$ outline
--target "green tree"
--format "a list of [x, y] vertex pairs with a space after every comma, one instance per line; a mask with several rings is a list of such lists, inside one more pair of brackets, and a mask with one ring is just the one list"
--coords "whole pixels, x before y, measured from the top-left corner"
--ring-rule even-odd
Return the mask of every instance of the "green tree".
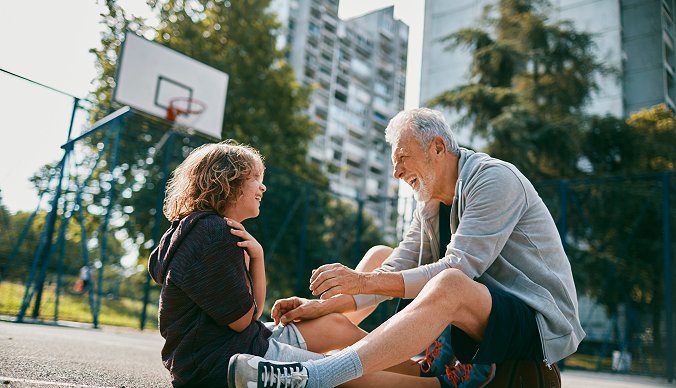
[[473, 135], [485, 138], [488, 142], [487, 151], [492, 155], [512, 162], [531, 178], [558, 178], [576, 175], [584, 107], [590, 96], [598, 88], [596, 76], [610, 72], [593, 55], [594, 44], [589, 34], [575, 31], [569, 21], [552, 22], [545, 16], [549, 6], [545, 1], [531, 0], [499, 0], [496, 5], [487, 8], [477, 27], [464, 28], [444, 38], [451, 50], [463, 47], [470, 48], [472, 59], [468, 82], [441, 94], [426, 103], [452, 108], [462, 114], [460, 124], [470, 127]]
[[[675, 218], [673, 200], [671, 207], [672, 214], [662, 214], [662, 181], [659, 173], [676, 171], [676, 155], [673, 151], [673, 146], [676, 142], [676, 120], [672, 111], [662, 104], [633, 114], [624, 122], [608, 117], [592, 119], [583, 139], [583, 156], [589, 163], [589, 175], [602, 177], [609, 175], [623, 178], [605, 179], [596, 184], [573, 187], [577, 196], [584, 199], [584, 210], [571, 212], [571, 233], [576, 243], [571, 251], [578, 269], [577, 277], [586, 290], [598, 299], [613, 315], [620, 304], [637, 312], [650, 314], [652, 318], [652, 336], [658, 350], [661, 346], [661, 316], [664, 306], [662, 220], [664, 216]], [[672, 176], [670, 183], [672, 191], [676, 183]]]
[[[10, 214], [3, 202], [2, 191], [0, 188], [0, 231], [7, 231], [7, 228], [9, 225]], [[1, 234], [6, 234], [4, 233], [0, 233]]]
[[[298, 84], [290, 66], [284, 60], [284, 53], [276, 48], [275, 41], [280, 25], [268, 10], [269, 0], [249, 0], [240, 2], [203, 0], [184, 1], [160, 0], [148, 2], [160, 20], [157, 28], [148, 27], [143, 19], [128, 17], [116, 1], [108, 0], [101, 21], [106, 28], [101, 37], [101, 47], [92, 50], [97, 60], [98, 77], [90, 98], [96, 102], [91, 111], [91, 122], [100, 119], [116, 107], [111, 100], [118, 55], [125, 31], [153, 37], [155, 41], [229, 74], [228, 97], [224, 112], [223, 138], [232, 138], [260, 149], [266, 160], [267, 170], [265, 180], [268, 187], [258, 219], [247, 221], [246, 226], [261, 242], [273, 261], [270, 297], [291, 295], [296, 288], [300, 236], [302, 207], [290, 213], [306, 184], [322, 194], [328, 190], [328, 182], [317, 167], [306, 161], [307, 146], [319, 129], [305, 114], [311, 89]], [[102, 131], [88, 139], [89, 160], [95, 160], [98, 152], [102, 153], [101, 162], [95, 167], [84, 197], [91, 223], [100, 224], [106, 208], [106, 195], [114, 192], [112, 232], [122, 239], [139, 247], [139, 263], [144, 264], [154, 244], [153, 233], [157, 204], [163, 199], [162, 162], [168, 156], [170, 172], [192, 149], [210, 140], [180, 133], [167, 140], [168, 125], [162, 120], [156, 120], [140, 115], [127, 116], [120, 134], [118, 159], [115, 166], [111, 165], [111, 150], [115, 135]], [[355, 210], [344, 204], [336, 203], [329, 194], [313, 195], [306, 227], [306, 259], [303, 272], [308, 272], [311, 265], [337, 259], [328, 255], [329, 245], [335, 242], [327, 238], [329, 217], [354, 219]], [[383, 242], [370, 221], [364, 219], [363, 252], [372, 244]], [[47, 169], [38, 173], [36, 182], [45, 182], [49, 176]], [[89, 161], [80, 173], [84, 176], [91, 170], [93, 163]], [[168, 227], [168, 222], [161, 217], [160, 233]], [[144, 277], [134, 276], [135, 281], [142, 281]], [[286, 221], [288, 228], [281, 230]], [[274, 252], [268, 252], [274, 244]]]
[[[265, 155], [267, 164], [290, 172], [321, 185], [327, 182], [318, 169], [305, 163], [307, 147], [318, 128], [304, 114], [310, 90], [299, 85], [295, 80], [292, 69], [283, 59], [283, 53], [275, 48], [275, 35], [279, 26], [274, 16], [267, 9], [269, 1], [226, 2], [222, 1], [154, 1], [150, 3], [160, 19], [157, 29], [150, 29], [141, 18], [128, 18], [115, 1], [109, 0], [103, 20], [108, 29], [102, 36], [102, 46], [94, 51], [99, 71], [97, 87], [91, 96], [99, 102], [92, 112], [92, 122], [110, 111], [111, 97], [118, 53], [125, 31], [154, 36], [156, 41], [220, 70], [230, 75], [222, 136], [253, 145]], [[171, 147], [158, 148], [169, 128], [163, 123], [135, 115], [127, 121], [126, 126], [135, 130], [123, 132], [121, 142], [120, 171], [118, 183], [122, 180], [118, 210], [126, 221], [124, 225], [129, 237], [142, 244], [140, 257], [147, 257], [152, 244], [143, 244], [151, 239], [155, 209], [163, 190], [161, 186], [161, 161], [165, 152], [170, 152], [170, 172], [195, 147], [209, 140], [193, 136], [177, 136]], [[169, 225], [164, 221], [161, 230]]]
[[663, 303], [661, 224], [661, 184], [655, 173], [674, 170], [676, 136], [673, 113], [663, 105], [635, 113], [627, 121], [611, 116], [602, 117], [585, 114], [585, 106], [598, 87], [596, 80], [601, 76], [611, 76], [616, 72], [594, 58], [594, 44], [589, 34], [576, 31], [568, 21], [551, 22], [547, 16], [551, 8], [548, 2], [539, 0], [498, 0], [487, 9], [478, 26], [459, 30], [444, 39], [450, 49], [469, 48], [472, 60], [467, 82], [432, 99], [428, 104], [451, 108], [460, 114], [459, 124], [470, 128], [473, 135], [487, 139], [486, 152], [513, 163], [535, 182], [540, 181], [539, 190], [553, 213], [561, 218], [558, 186], [548, 186], [542, 181], [554, 179], [574, 179], [568, 184], [567, 247], [579, 291], [590, 294], [613, 315], [622, 304], [630, 311], [652, 314], [655, 344], [661, 344], [659, 318]]

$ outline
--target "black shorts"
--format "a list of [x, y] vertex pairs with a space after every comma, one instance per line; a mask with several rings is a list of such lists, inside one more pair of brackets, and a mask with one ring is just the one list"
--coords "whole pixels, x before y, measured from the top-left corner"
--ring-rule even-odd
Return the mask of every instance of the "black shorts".
[[542, 345], [535, 317], [535, 311], [515, 296], [508, 292], [500, 289], [488, 287], [492, 300], [492, 306], [482, 342], [478, 343], [457, 327], [451, 326], [451, 344], [460, 363], [472, 363], [483, 364], [500, 363], [507, 360], [543, 361]]

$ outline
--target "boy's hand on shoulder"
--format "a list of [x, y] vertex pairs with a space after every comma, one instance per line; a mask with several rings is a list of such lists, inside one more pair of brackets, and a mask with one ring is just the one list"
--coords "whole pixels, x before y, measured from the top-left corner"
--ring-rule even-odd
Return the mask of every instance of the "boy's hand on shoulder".
[[264, 252], [262, 247], [258, 241], [249, 233], [246, 230], [242, 224], [229, 218], [225, 218], [226, 222], [231, 228], [230, 233], [240, 238], [244, 241], [237, 242], [237, 245], [242, 248], [246, 251], [251, 260], [264, 260]]

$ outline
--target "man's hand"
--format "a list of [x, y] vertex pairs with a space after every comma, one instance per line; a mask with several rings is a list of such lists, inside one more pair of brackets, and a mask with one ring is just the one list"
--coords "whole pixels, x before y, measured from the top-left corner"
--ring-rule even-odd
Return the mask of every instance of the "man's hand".
[[328, 299], [339, 294], [345, 294], [354, 295], [364, 293], [364, 287], [366, 279], [365, 274], [353, 270], [339, 263], [323, 265], [313, 271], [310, 281], [310, 289], [313, 295], [321, 295], [320, 299]]
[[289, 297], [291, 298], [281, 299], [276, 301], [272, 309], [271, 314], [275, 324], [281, 324], [285, 325], [290, 322], [313, 319], [323, 316], [329, 313], [324, 307], [322, 301], [313, 299], [312, 301], [304, 298], [294, 297]]

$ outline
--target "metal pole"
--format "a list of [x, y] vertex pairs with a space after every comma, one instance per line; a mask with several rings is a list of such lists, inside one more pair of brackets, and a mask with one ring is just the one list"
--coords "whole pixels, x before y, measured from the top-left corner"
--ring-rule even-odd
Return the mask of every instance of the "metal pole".
[[560, 207], [560, 212], [558, 229], [559, 229], [560, 238], [564, 248], [565, 249], [567, 245], [566, 243], [567, 229], [567, 212], [568, 190], [568, 183], [562, 180], [559, 185]]
[[106, 259], [108, 227], [113, 207], [115, 189], [114, 178], [114, 171], [117, 166], [118, 153], [121, 134], [121, 123], [117, 120], [110, 124], [115, 126], [115, 137], [111, 158], [111, 186], [106, 196], [107, 202], [106, 206], [107, 206], [106, 212], [101, 230], [101, 250], [100, 265], [98, 273], [97, 286], [97, 291], [95, 309], [94, 320], [93, 324], [96, 329], [98, 326], [98, 319], [100, 311], [102, 295], [102, 288], [104, 277], [104, 268]]
[[48, 214], [36, 252], [32, 266], [31, 272], [28, 279], [21, 307], [17, 317], [17, 322], [22, 322], [32, 299], [34, 293], [37, 289], [38, 292], [32, 317], [37, 318], [39, 311], [41, 293], [44, 280], [43, 269], [34, 286], [33, 292], [30, 291], [32, 280], [39, 263], [43, 263], [42, 267], [45, 268], [45, 263], [51, 249], [59, 199], [61, 194], [61, 188], [66, 162], [70, 149], [67, 149], [59, 164], [59, 176], [56, 191], [52, 200], [51, 210]]
[[663, 270], [665, 286], [665, 298], [666, 330], [667, 341], [666, 342], [666, 372], [669, 383], [673, 382], [674, 376], [674, 351], [673, 347], [674, 341], [673, 334], [673, 312], [672, 291], [673, 293], [672, 282], [673, 274], [671, 252], [672, 248], [671, 244], [670, 217], [669, 191], [670, 187], [670, 173], [666, 172], [662, 174], [662, 201], [663, 231], [663, 250], [664, 266]]
[[66, 215], [67, 210], [64, 204], [64, 217], [60, 226], [59, 233], [57, 240], [57, 246], [59, 249], [59, 256], [57, 268], [57, 282], [55, 294], [55, 300], [53, 320], [58, 322], [58, 313], [60, 298], [60, 293], [62, 282], [63, 264], [65, 256], [65, 245], [66, 247], [65, 237], [69, 223], [72, 212], [70, 212]]
[[[82, 200], [82, 194], [89, 181], [93, 175], [96, 168], [108, 144], [113, 131], [110, 126], [108, 126], [102, 142], [103, 146], [98, 152], [97, 157], [92, 166], [89, 174], [83, 182], [78, 187], [75, 202], [78, 213], [78, 218], [80, 229], [80, 243], [83, 262], [83, 267], [91, 268], [89, 257], [89, 249], [87, 245], [87, 232], [85, 222]], [[91, 317], [93, 323], [96, 319], [94, 293], [94, 283], [90, 272], [90, 282], [86, 290]], [[93, 130], [97, 130], [104, 127], [97, 127]]]
[[[51, 259], [53, 244], [53, 236], [62, 188], [64, 173], [67, 166], [68, 157], [73, 148], [71, 147], [66, 147], [60, 165], [61, 166], [57, 185], [57, 189], [52, 203], [52, 207], [45, 224], [46, 236], [45, 242], [43, 246], [38, 248], [40, 252], [38, 260], [42, 263], [41, 271], [37, 281], [34, 286], [34, 291], [36, 291], [35, 301], [32, 316], [35, 320], [39, 317], [42, 295], [48, 266]], [[68, 130], [67, 135], [67, 142], [69, 141], [74, 123], [74, 119], [78, 108], [80, 99], [73, 96], [73, 103]], [[22, 320], [25, 315], [25, 311], [30, 303], [32, 296], [22, 308], [16, 320]]]
[[305, 182], [303, 195], [304, 199], [304, 203], [302, 223], [300, 233], [300, 237], [298, 255], [296, 287], [296, 295], [301, 295], [304, 287], [304, 281], [303, 277], [306, 257], [306, 246], [308, 226], [309, 208], [309, 184]]
[[361, 246], [363, 223], [363, 213], [364, 201], [360, 192], [357, 197], [358, 205], [357, 213], [355, 242], [353, 246], [352, 258], [352, 262], [355, 267], [359, 262], [361, 258]]
[[[559, 185], [560, 205], [560, 211], [559, 224], [558, 226], [561, 242], [565, 252], [567, 246], [566, 242], [567, 234], [567, 212], [568, 190], [568, 183], [562, 180]], [[557, 364], [561, 370], [565, 369], [565, 359], [561, 359]]]
[[[154, 245], [153, 250], [158, 246], [161, 235], [161, 231], [160, 227], [163, 213], [163, 205], [165, 194], [165, 188], [168, 177], [168, 167], [172, 152], [173, 140], [175, 136], [174, 132], [170, 132], [165, 144], [163, 161], [159, 188], [157, 192], [156, 209], [152, 235]], [[150, 274], [146, 270], [146, 279], [144, 287], [143, 305], [140, 320], [140, 330], [144, 330], [147, 313], [147, 306], [149, 299], [151, 280]]]
[[70, 141], [75, 117], [77, 110], [79, 107], [79, 103], [80, 99], [76, 97], [73, 97], [73, 105], [70, 120], [69, 126], [67, 134], [67, 142], [69, 142]]
[[40, 203], [42, 202], [42, 198], [45, 192], [43, 191], [39, 196], [38, 200], [38, 204], [35, 209], [31, 214], [24, 225], [6, 263], [4, 268], [0, 270], [0, 282], [9, 272], [11, 264], [13, 260], [17, 255], [22, 244], [40, 208]]

